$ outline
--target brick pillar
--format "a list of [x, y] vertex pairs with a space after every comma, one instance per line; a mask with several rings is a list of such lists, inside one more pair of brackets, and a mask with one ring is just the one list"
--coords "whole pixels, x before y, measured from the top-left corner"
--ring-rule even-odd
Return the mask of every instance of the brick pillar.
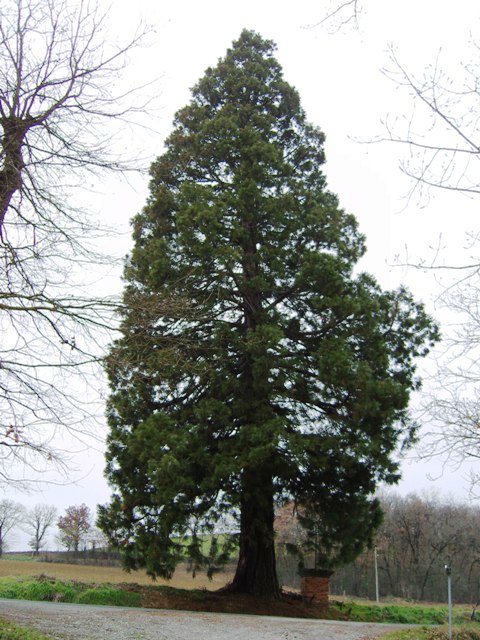
[[329, 607], [329, 582], [333, 571], [317, 569], [303, 569], [301, 572], [301, 594], [305, 601], [324, 607]]

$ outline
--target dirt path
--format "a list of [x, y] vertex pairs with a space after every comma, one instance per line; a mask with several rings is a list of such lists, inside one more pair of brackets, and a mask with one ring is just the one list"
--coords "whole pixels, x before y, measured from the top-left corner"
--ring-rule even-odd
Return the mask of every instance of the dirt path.
[[405, 627], [405, 625], [362, 623], [310, 620], [306, 619], [172, 611], [52, 603], [34, 602], [0, 599], [0, 617], [33, 627], [63, 640], [193, 640], [282, 640], [361, 640], [379, 637], [392, 630]]

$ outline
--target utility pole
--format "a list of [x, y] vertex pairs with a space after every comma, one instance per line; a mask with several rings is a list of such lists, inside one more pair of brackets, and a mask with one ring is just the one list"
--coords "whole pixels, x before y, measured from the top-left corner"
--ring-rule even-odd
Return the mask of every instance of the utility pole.
[[451, 578], [451, 574], [452, 570], [450, 565], [445, 565], [445, 570], [447, 577], [448, 602], [448, 612], [449, 634], [449, 640], [452, 640], [452, 599]]
[[379, 588], [378, 569], [377, 548], [375, 545], [374, 550], [374, 557], [375, 579], [375, 583], [376, 601], [377, 605], [379, 602]]

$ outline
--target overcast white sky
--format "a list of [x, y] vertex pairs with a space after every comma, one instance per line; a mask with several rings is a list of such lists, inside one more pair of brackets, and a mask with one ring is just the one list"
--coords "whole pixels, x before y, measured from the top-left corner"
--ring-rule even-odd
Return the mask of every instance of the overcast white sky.
[[[331, 191], [338, 193], [342, 206], [356, 216], [367, 239], [368, 254], [361, 267], [373, 273], [386, 288], [404, 283], [437, 314], [433, 301], [439, 290], [432, 275], [391, 265], [408, 253], [411, 260], [430, 259], [438, 245], [442, 246], [441, 262], [465, 262], [465, 232], [478, 229], [476, 202], [456, 194], [435, 193], [429, 202], [405, 198], [413, 184], [398, 169], [407, 149], [398, 144], [360, 144], [385, 134], [385, 118], [398, 118], [399, 127], [410, 117], [412, 105], [408, 92], [399, 88], [380, 70], [392, 68], [387, 49], [393, 43], [399, 59], [406, 68], [420, 75], [442, 50], [440, 59], [445, 68], [457, 73], [454, 63], [466, 61], [471, 53], [470, 33], [478, 28], [480, 9], [477, 0], [458, 0], [454, 3], [432, 0], [364, 0], [358, 30], [349, 27], [332, 34], [322, 26], [315, 26], [328, 11], [329, 0], [303, 0], [283, 4], [269, 0], [232, 3], [223, 1], [163, 0], [100, 0], [110, 11], [111, 32], [121, 40], [140, 20], [152, 27], [148, 46], [132, 55], [125, 79], [134, 83], [157, 79], [149, 89], [159, 110], [144, 121], [152, 129], [139, 135], [136, 142], [145, 156], [152, 159], [162, 151], [162, 142], [171, 129], [173, 114], [189, 100], [189, 89], [208, 67], [215, 64], [244, 27], [254, 29], [278, 44], [277, 58], [283, 67], [286, 80], [297, 88], [310, 121], [322, 128], [326, 135], [327, 163], [325, 169]], [[4, 493], [28, 506], [41, 502], [56, 504], [60, 512], [70, 505], [84, 502], [91, 507], [108, 500], [109, 490], [102, 476], [103, 463], [101, 448], [80, 452], [76, 458], [77, 470], [70, 473], [71, 484], [53, 474], [50, 479], [61, 484], [46, 484], [42, 491], [26, 495], [6, 488]], [[134, 189], [118, 179], [107, 183], [104, 194], [92, 204], [127, 233], [117, 247], [122, 255], [130, 245], [127, 221], [143, 206], [147, 191], [147, 179], [134, 178]], [[465, 499], [468, 495], [468, 467], [430, 482], [427, 474], [439, 475], [441, 464], [403, 464], [404, 479], [397, 489], [402, 492], [433, 488]]]

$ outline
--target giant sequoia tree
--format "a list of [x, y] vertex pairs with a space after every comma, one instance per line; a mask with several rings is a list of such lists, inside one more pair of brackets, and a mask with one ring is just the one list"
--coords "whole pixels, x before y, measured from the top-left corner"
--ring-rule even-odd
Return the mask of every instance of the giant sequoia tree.
[[274, 504], [285, 498], [298, 502], [306, 514], [322, 514], [315, 524], [324, 559], [346, 560], [358, 553], [379, 521], [379, 508], [372, 495], [379, 480], [394, 481], [398, 471], [392, 455], [402, 437], [410, 433], [406, 408], [414, 383], [414, 358], [425, 353], [436, 332], [425, 312], [405, 291], [383, 292], [370, 275], [352, 273], [365, 248], [354, 217], [340, 210], [336, 196], [328, 191], [322, 170], [324, 134], [307, 122], [296, 91], [284, 81], [272, 43], [246, 30], [215, 68], [210, 68], [194, 88], [191, 103], [178, 112], [166, 150], [151, 167], [151, 194], [143, 211], [134, 218], [134, 247], [125, 268], [123, 335], [112, 348], [107, 367], [111, 386], [108, 414], [111, 429], [107, 455], [107, 477], [116, 491], [110, 505], [100, 508], [100, 525], [123, 551], [126, 567], [146, 566], [150, 574], [169, 576], [179, 558], [178, 535], [201, 526], [213, 526], [225, 512], [237, 517], [240, 534], [239, 560], [232, 590], [278, 596], [273, 534]]

